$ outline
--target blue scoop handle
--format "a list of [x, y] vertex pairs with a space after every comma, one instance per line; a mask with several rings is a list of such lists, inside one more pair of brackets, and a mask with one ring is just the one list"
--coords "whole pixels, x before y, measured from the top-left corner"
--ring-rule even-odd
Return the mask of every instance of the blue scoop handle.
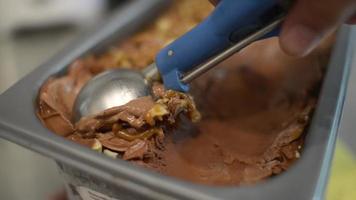
[[[281, 7], [279, 4], [280, 0], [221, 0], [213, 12], [204, 21], [182, 36], [161, 50], [156, 57], [156, 64], [166, 88], [186, 92], [189, 88], [187, 84], [182, 83], [180, 79], [182, 75], [230, 46], [260, 28], [274, 17], [280, 13]], [[273, 32], [264, 37], [275, 36]]]

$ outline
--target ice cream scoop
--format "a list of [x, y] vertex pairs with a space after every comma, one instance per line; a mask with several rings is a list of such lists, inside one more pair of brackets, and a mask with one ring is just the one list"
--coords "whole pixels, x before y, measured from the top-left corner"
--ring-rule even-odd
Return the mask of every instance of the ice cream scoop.
[[232, 55], [254, 41], [263, 38], [274, 36], [278, 33], [278, 26], [281, 23], [286, 12], [286, 6], [278, 0], [222, 0], [211, 14], [204, 21], [182, 36], [161, 50], [156, 57], [155, 62], [141, 71], [137, 71], [125, 69], [118, 69], [105, 72], [92, 79], [83, 87], [76, 100], [73, 108], [75, 120], [77, 120], [84, 116], [95, 114], [101, 111], [115, 106], [119, 106], [139, 97], [150, 95], [152, 82], [162, 78], [165, 88], [186, 92], [189, 90], [189, 83], [196, 78]]

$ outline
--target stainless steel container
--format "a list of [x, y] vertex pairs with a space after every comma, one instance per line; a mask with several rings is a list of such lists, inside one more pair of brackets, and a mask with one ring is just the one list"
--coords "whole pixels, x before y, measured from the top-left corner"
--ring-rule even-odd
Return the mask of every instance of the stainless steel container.
[[356, 31], [348, 27], [341, 28], [323, 82], [318, 104], [306, 136], [305, 145], [302, 157], [289, 170], [282, 174], [252, 186], [232, 187], [215, 187], [196, 184], [161, 175], [157, 173], [138, 167], [119, 159], [115, 160], [102, 155], [89, 149], [73, 143], [51, 132], [43, 126], [35, 114], [37, 96], [40, 87], [48, 77], [63, 74], [68, 66], [72, 61], [85, 54], [98, 52], [108, 47], [110, 43], [117, 42], [137, 30], [145, 23], [157, 15], [170, 2], [166, 0], [136, 1], [131, 1], [114, 14], [112, 18], [93, 32], [85, 36], [24, 78], [0, 96], [0, 136], [8, 140], [55, 159], [67, 184], [66, 186], [71, 199], [93, 200], [98, 199], [110, 200], [115, 199], [256, 199], [322, 199], [327, 182], [329, 170], [345, 95], [354, 44], [356, 39]]

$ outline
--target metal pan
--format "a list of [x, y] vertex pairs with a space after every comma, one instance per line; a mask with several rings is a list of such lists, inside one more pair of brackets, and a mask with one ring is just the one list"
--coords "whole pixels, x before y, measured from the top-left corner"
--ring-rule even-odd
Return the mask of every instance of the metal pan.
[[35, 115], [36, 99], [40, 87], [49, 76], [63, 74], [70, 63], [84, 54], [93, 53], [105, 49], [110, 43], [119, 41], [140, 28], [143, 24], [157, 15], [170, 2], [166, 0], [137, 1], [130, 1], [108, 21], [93, 32], [85, 36], [24, 78], [0, 96], [0, 136], [8, 140], [50, 157], [57, 161], [60, 170], [67, 183], [67, 189], [73, 199], [100, 199], [233, 199], [322, 199], [327, 181], [331, 161], [347, 85], [348, 75], [351, 64], [353, 43], [356, 39], [356, 31], [346, 27], [340, 29], [338, 36], [322, 87], [318, 104], [306, 137], [305, 146], [302, 157], [289, 170], [282, 174], [252, 186], [234, 187], [215, 187], [196, 184], [161, 175], [146, 169], [134, 166], [128, 162], [118, 159], [114, 160], [91, 150], [71, 142], [51, 132], [43, 126]]

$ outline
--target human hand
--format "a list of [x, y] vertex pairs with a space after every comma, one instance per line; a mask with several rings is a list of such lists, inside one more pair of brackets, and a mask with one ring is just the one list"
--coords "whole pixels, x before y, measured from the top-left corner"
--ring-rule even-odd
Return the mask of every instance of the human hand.
[[[329, 35], [341, 24], [345, 22], [351, 24], [356, 24], [356, 0], [295, 0], [295, 4], [291, 9], [284, 22], [280, 36], [280, 46], [285, 52], [291, 55], [301, 57], [308, 55], [321, 41]], [[220, 1], [218, 0], [209, 0], [215, 5]]]

